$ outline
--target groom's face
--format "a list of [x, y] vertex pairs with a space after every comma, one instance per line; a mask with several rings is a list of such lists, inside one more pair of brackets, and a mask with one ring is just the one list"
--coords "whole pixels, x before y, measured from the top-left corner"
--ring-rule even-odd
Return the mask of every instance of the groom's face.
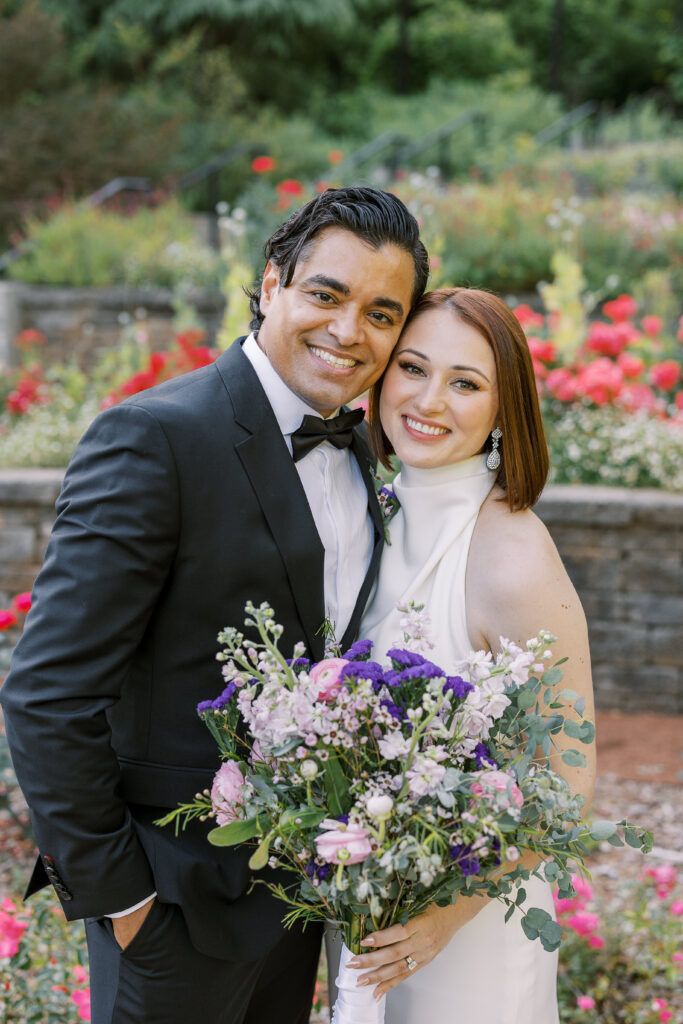
[[309, 406], [326, 416], [370, 387], [383, 372], [409, 311], [415, 276], [413, 257], [407, 251], [391, 243], [375, 249], [344, 228], [328, 228], [316, 237], [306, 256], [298, 261], [292, 281], [286, 288], [280, 287], [279, 269], [269, 261], [264, 274], [261, 292], [261, 310], [265, 317], [258, 334], [259, 344], [284, 382]]

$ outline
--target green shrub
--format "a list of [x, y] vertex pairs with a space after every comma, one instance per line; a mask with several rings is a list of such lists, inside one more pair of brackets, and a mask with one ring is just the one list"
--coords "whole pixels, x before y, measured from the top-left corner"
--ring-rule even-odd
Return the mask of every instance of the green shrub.
[[125, 217], [100, 208], [93, 208], [83, 204], [64, 206], [47, 221], [30, 220], [23, 256], [9, 267], [9, 276], [17, 280], [38, 284], [80, 286], [105, 286], [119, 284], [172, 287], [181, 282], [194, 287], [215, 288], [219, 286], [221, 270], [219, 261], [212, 251], [198, 243], [191, 217], [173, 200], [153, 209], [142, 209], [133, 216]]

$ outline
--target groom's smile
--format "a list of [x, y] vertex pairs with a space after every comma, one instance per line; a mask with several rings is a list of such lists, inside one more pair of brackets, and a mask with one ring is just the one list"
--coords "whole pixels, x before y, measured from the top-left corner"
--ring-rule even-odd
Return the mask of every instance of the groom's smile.
[[298, 264], [290, 285], [281, 288], [279, 270], [271, 261], [267, 265], [261, 289], [261, 310], [265, 317], [258, 334], [258, 343], [282, 379], [304, 402], [325, 416], [365, 391], [380, 376], [397, 341], [410, 307], [415, 278], [414, 262], [410, 253], [396, 245], [388, 244], [375, 248], [351, 232], [340, 227], [322, 230]]

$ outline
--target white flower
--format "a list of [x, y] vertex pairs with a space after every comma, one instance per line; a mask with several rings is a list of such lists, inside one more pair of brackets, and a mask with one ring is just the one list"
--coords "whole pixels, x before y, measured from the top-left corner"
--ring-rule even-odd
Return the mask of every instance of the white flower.
[[401, 758], [406, 756], [410, 749], [410, 741], [402, 736], [401, 732], [397, 730], [379, 740], [378, 745], [381, 755], [388, 760]]
[[393, 808], [394, 802], [391, 796], [387, 795], [378, 794], [369, 798], [366, 805], [367, 812], [370, 817], [379, 821], [387, 819], [390, 815]]

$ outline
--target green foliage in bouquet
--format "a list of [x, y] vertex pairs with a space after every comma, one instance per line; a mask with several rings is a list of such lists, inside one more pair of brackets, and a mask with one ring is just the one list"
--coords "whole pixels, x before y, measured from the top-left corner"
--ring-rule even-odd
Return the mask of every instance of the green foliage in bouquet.
[[[583, 797], [572, 794], [566, 780], [551, 767], [560, 759], [569, 766], [586, 764], [583, 752], [559, 748], [556, 738], [561, 732], [585, 745], [594, 742], [594, 725], [583, 718], [583, 702], [573, 690], [561, 689], [561, 663], [545, 668], [554, 637], [542, 632], [522, 649], [509, 641], [496, 659], [479, 651], [457, 667], [458, 675], [450, 676], [416, 649], [426, 642], [426, 624], [420, 608], [404, 608], [406, 647], [387, 652], [388, 666], [370, 660], [371, 641], [361, 639], [345, 654], [311, 665], [299, 644], [288, 661], [277, 647], [282, 631], [268, 605], [246, 604], [248, 636], [229, 626], [219, 636], [226, 688], [217, 700], [200, 702], [198, 710], [224, 758], [211, 788], [169, 814], [158, 824], [217, 819], [208, 839], [218, 846], [252, 845], [251, 869], [280, 868], [295, 875], [295, 886], [267, 877], [260, 880], [291, 908], [284, 921], [331, 920], [343, 929], [347, 946], [356, 953], [365, 934], [416, 916], [434, 902], [443, 906], [473, 894], [486, 894], [507, 904], [507, 919], [525, 904], [529, 870], [515, 863], [523, 851], [534, 851], [541, 863], [532, 873], [558, 885], [561, 897], [573, 896], [570, 863], [584, 864], [590, 839], [649, 850], [653, 837], [628, 821], [582, 823]], [[554, 950], [560, 943], [561, 929], [546, 911], [531, 907], [521, 921], [527, 936]]]

